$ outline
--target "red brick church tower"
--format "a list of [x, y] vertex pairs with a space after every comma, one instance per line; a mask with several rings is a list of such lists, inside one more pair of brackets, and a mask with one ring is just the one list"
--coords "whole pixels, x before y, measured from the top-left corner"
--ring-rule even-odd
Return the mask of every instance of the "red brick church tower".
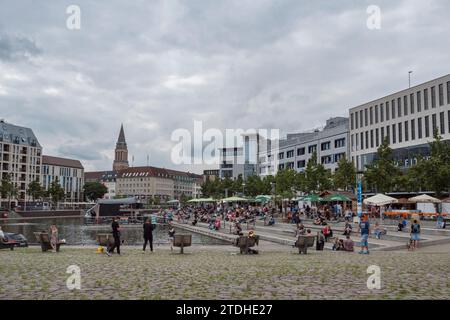
[[115, 153], [115, 159], [113, 163], [113, 170], [116, 171], [124, 169], [126, 169], [129, 167], [128, 158], [128, 151], [124, 133], [123, 124], [122, 123], [120, 130], [119, 136], [116, 144]]

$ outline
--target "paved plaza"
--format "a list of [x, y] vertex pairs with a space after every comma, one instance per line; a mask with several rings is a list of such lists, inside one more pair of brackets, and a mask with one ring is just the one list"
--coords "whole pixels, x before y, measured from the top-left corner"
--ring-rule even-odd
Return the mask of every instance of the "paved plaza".
[[[167, 246], [158, 246], [154, 253], [143, 254], [139, 247], [124, 247], [122, 256], [109, 257], [95, 252], [96, 248], [66, 247], [59, 253], [42, 253], [38, 247], [0, 251], [0, 299], [450, 299], [450, 252], [448, 244], [418, 251], [374, 252], [367, 256], [353, 253], [325, 251], [319, 252], [312, 250], [305, 256], [286, 246], [266, 245], [260, 246], [261, 254], [248, 256], [237, 254], [238, 250], [231, 246], [189, 247], [184, 255], [180, 255], [176, 249], [172, 253]], [[69, 265], [78, 265], [81, 269], [81, 290], [68, 290], [65, 281], [70, 275], [66, 272]], [[381, 290], [369, 290], [366, 285], [368, 277], [367, 269], [371, 264], [381, 267]]]

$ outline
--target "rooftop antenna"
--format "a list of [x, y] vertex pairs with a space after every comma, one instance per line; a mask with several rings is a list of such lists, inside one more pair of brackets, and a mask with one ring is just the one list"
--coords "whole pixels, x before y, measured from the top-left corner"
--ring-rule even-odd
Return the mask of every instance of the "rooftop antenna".
[[409, 87], [410, 89], [411, 87], [411, 75], [413, 72], [414, 71], [409, 71], [408, 73]]
[[149, 156], [147, 153], [147, 168], [149, 165]]
[[132, 155], [132, 167], [134, 167], [134, 155]]

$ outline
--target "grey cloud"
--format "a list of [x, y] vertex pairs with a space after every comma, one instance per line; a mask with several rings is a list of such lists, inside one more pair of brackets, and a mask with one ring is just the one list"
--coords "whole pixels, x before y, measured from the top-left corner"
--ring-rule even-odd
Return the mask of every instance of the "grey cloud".
[[39, 55], [42, 51], [36, 44], [33, 40], [28, 38], [24, 36], [18, 35], [5, 34], [0, 32], [0, 60], [9, 61], [29, 60], [31, 57]]

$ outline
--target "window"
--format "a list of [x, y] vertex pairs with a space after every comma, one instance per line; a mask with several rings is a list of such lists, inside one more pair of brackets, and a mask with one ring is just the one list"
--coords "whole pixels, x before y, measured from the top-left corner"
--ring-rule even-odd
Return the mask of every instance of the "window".
[[424, 89], [424, 110], [428, 110], [429, 108], [428, 93], [428, 89]]
[[360, 128], [364, 127], [363, 126], [363, 110], [360, 110]]
[[415, 119], [412, 119], [411, 122], [411, 140], [415, 140]]
[[422, 139], [422, 118], [418, 118], [417, 120], [418, 122], [417, 121], [418, 129], [418, 139]]
[[360, 134], [361, 149], [362, 151], [364, 148], [364, 136], [362, 131]]
[[321, 143], [321, 151], [328, 150], [331, 148], [331, 144], [329, 140], [328, 142]]
[[417, 112], [421, 112], [421, 104], [422, 106], [421, 101], [422, 103], [421, 96], [421, 91], [418, 91], [417, 94]]
[[369, 133], [367, 130], [365, 133], [365, 143], [366, 149], [369, 148]]
[[398, 142], [401, 143], [403, 139], [401, 138], [403, 138], [402, 135], [402, 123], [400, 123], [402, 122], [398, 123]]
[[364, 122], [365, 126], [368, 126], [368, 111], [367, 107], [364, 111]]
[[386, 138], [389, 144], [391, 143], [390, 140], [390, 126], [388, 126], [390, 125], [386, 126]]
[[390, 111], [389, 107], [390, 107], [389, 101], [387, 101], [386, 104], [386, 121], [387, 121], [390, 119], [389, 114], [390, 116]]
[[381, 142], [383, 142], [385, 138], [384, 129], [384, 127], [381, 127], [380, 130], [381, 134], [380, 139]]
[[392, 119], [395, 119], [396, 116], [395, 111], [395, 100], [392, 100], [391, 108], [392, 110]]
[[356, 150], [359, 150], [360, 149], [359, 142], [359, 134], [356, 134], [355, 136]]
[[438, 115], [434, 114], [432, 116], [432, 133], [434, 136], [434, 133], [437, 129], [437, 116]]
[[408, 115], [408, 97], [405, 95], [403, 98], [404, 110], [404, 114], [405, 116]]
[[447, 104], [450, 104], [450, 81], [448, 82], [447, 83]]
[[448, 111], [447, 119], [448, 121], [448, 131], [450, 134], [450, 111]]
[[432, 87], [431, 88], [431, 106], [432, 108], [436, 108], [436, 91], [434, 86]]
[[336, 163], [340, 161], [341, 159], [345, 158], [345, 153], [338, 153], [340, 154], [335, 154], [334, 157], [334, 162]]
[[396, 142], [396, 126], [394, 123], [392, 126], [392, 143], [395, 144]]
[[354, 135], [351, 135], [351, 147], [353, 151], [354, 149]]
[[375, 146], [378, 147], [379, 145], [379, 131], [378, 127], [375, 131]]
[[332, 159], [331, 155], [327, 155], [329, 156], [322, 156], [321, 159], [321, 163], [323, 164], [327, 164], [332, 163]]
[[400, 117], [402, 116], [401, 105], [401, 98], [398, 98], [397, 101], [397, 116]]
[[278, 155], [278, 159], [284, 159], [284, 152], [280, 152]]
[[440, 115], [440, 134], [445, 134], [445, 125], [444, 112], [441, 112]]
[[344, 147], [345, 145], [345, 138], [339, 138], [341, 139], [336, 139], [335, 142], [335, 148], [337, 148]]
[[424, 118], [425, 124], [425, 137], [429, 137], [430, 136], [429, 123], [429, 116], [425, 116], [425, 120]]
[[409, 122], [407, 121], [404, 122], [405, 136], [405, 142], [409, 140], [409, 131], [408, 133], [409, 129], [408, 131], [409, 127]]
[[303, 146], [302, 148], [298, 148], [297, 151], [297, 156], [300, 156], [305, 154], [305, 149]]
[[439, 106], [443, 106], [444, 104], [444, 95], [443, 84], [439, 84]]
[[369, 108], [370, 118], [370, 125], [374, 124], [373, 123], [373, 107], [371, 107]]
[[306, 161], [304, 160], [300, 160], [298, 161], [297, 162], [297, 168], [304, 168], [306, 165]]
[[414, 114], [415, 110], [415, 106], [413, 105], [415, 105], [414, 100], [414, 94], [410, 94], [410, 113], [413, 114]]
[[294, 162], [288, 162], [287, 164], [287, 168], [290, 169], [294, 169]]
[[354, 115], [352, 112], [350, 116], [351, 120], [351, 130], [354, 130]]
[[289, 158], [295, 157], [294, 156], [294, 150], [290, 150], [288, 151], [287, 152], [286, 157]]
[[370, 147], [373, 148], [374, 146], [374, 139], [373, 130], [370, 130]]
[[285, 167], [284, 164], [279, 164], [278, 167], [279, 170], [284, 170]]
[[317, 151], [317, 145], [311, 145], [309, 146], [308, 147], [308, 153], [310, 154], [316, 151]]
[[378, 110], [378, 105], [376, 105], [374, 110], [375, 114], [375, 123], [378, 123], [378, 117], [379, 119], [378, 115], [379, 117]]
[[380, 122], [383, 122], [384, 120], [384, 105], [382, 102], [380, 105]]
[[355, 117], [355, 128], [358, 129], [358, 112], [356, 112], [354, 113]]

